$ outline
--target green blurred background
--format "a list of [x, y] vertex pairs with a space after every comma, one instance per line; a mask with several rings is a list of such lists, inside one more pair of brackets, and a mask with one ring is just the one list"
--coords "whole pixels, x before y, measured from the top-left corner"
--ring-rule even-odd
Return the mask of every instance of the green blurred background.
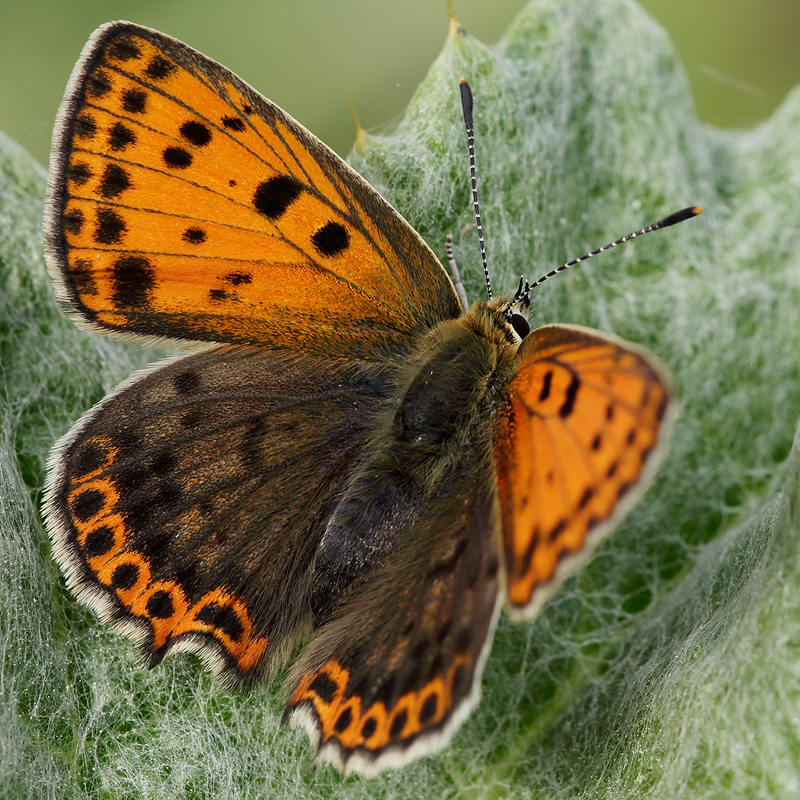
[[[399, 118], [415, 88], [442, 47], [447, 29], [446, 0], [260, 0], [229, 0], [224, 3], [205, 0], [77, 0], [73, 2], [0, 0], [0, 129], [23, 144], [43, 165], [47, 160], [53, 119], [71, 69], [85, 41], [96, 26], [111, 19], [128, 19], [169, 33], [226, 65], [288, 111], [342, 155], [350, 150], [354, 136], [346, 92], [350, 92], [364, 128], [378, 131]], [[699, 118], [719, 127], [748, 128], [767, 118], [794, 84], [800, 82], [800, 0], [646, 0], [641, 4], [667, 29], [681, 57], [693, 87]], [[463, 27], [484, 42], [497, 41], [525, 0], [452, 0]]]

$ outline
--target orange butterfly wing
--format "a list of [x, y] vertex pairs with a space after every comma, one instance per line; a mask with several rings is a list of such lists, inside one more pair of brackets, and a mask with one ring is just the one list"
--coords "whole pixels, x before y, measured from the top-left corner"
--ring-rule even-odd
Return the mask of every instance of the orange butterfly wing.
[[671, 400], [664, 376], [646, 354], [619, 339], [576, 326], [548, 325], [532, 332], [519, 347], [520, 366], [512, 377], [495, 426], [494, 449], [501, 506], [509, 608], [513, 616], [533, 617], [567, 574], [586, 558], [644, 489], [646, 475], [655, 465], [654, 450], [662, 438]]
[[148, 337], [250, 343], [346, 357], [386, 358], [407, 350], [418, 335], [441, 320], [460, 316], [459, 300], [445, 270], [415, 231], [353, 170], [309, 132], [225, 68], [168, 36], [128, 23], [112, 23], [99, 29], [88, 43], [72, 77], [56, 128], [46, 228], [48, 253], [60, 299], [77, 320], [100, 330]]

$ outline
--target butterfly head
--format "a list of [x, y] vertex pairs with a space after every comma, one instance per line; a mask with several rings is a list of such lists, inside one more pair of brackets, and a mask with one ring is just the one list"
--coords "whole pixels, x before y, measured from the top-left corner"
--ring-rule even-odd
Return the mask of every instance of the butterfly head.
[[[512, 296], [507, 295], [494, 297], [476, 304], [476, 308], [482, 307], [488, 310], [487, 321], [491, 320], [490, 326], [494, 328], [496, 340], [507, 345], [512, 344], [515, 351], [531, 331], [528, 316], [533, 305], [533, 300], [530, 295], [528, 283], [523, 276], [516, 294]], [[493, 338], [490, 334], [487, 338]]]
[[503, 313], [507, 322], [517, 337], [519, 337], [520, 343], [530, 332], [530, 326], [528, 320], [528, 313], [532, 304], [530, 293], [530, 286], [527, 280], [521, 275], [519, 286], [515, 294], [511, 300], [504, 303]]

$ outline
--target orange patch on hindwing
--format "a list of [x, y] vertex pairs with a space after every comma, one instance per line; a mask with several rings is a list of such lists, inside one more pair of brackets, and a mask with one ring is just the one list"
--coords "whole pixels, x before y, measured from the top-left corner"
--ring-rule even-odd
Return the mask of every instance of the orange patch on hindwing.
[[267, 639], [256, 634], [244, 603], [222, 588], [207, 592], [193, 603], [180, 584], [172, 580], [155, 578], [149, 559], [134, 549], [124, 515], [117, 511], [120, 495], [113, 478], [113, 469], [120, 452], [108, 437], [98, 436], [76, 443], [70, 464], [75, 474], [67, 478], [67, 505], [72, 534], [79, 557], [113, 599], [118, 609], [135, 619], [148, 622], [152, 631], [152, 640], [147, 649], [166, 652], [183, 634], [211, 635], [242, 673], [246, 674], [258, 666], [267, 646]]
[[346, 695], [351, 672], [334, 660], [328, 662], [317, 670], [305, 673], [289, 700], [289, 709], [305, 705], [311, 712], [319, 731], [320, 746], [334, 739], [345, 750], [351, 751], [362, 747], [374, 752], [382, 750], [393, 744], [410, 740], [435, 729], [445, 718], [453, 704], [454, 690], [463, 688], [460, 684], [462, 676], [471, 667], [471, 656], [459, 653], [453, 660], [445, 674], [435, 676], [417, 690], [407, 692], [398, 698], [389, 709], [382, 700], [375, 700], [365, 707], [362, 698], [356, 694]]

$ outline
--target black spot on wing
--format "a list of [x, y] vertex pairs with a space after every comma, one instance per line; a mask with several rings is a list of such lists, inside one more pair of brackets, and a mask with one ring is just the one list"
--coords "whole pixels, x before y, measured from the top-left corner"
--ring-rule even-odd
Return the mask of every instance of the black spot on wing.
[[128, 89], [123, 92], [122, 99], [122, 108], [128, 113], [132, 113], [141, 114], [145, 113], [147, 94], [143, 91], [136, 89]]
[[163, 80], [175, 72], [177, 68], [176, 65], [159, 55], [155, 55], [148, 65], [144, 73], [149, 78], [155, 80]]
[[111, 128], [109, 132], [108, 143], [112, 151], [118, 152], [123, 150], [128, 146], [135, 143], [136, 139], [134, 132], [121, 122], [116, 122]]
[[130, 37], [123, 37], [111, 42], [107, 49], [106, 54], [108, 58], [123, 61], [134, 60], [141, 57], [141, 50]]
[[97, 125], [95, 119], [90, 114], [82, 113], [75, 118], [74, 129], [74, 133], [77, 138], [85, 140], [90, 140], [96, 135], [97, 129]]
[[108, 94], [112, 87], [111, 81], [107, 73], [102, 70], [97, 70], [89, 79], [87, 83], [87, 94], [91, 97], [96, 98], [100, 98]]
[[86, 538], [83, 545], [83, 551], [87, 558], [91, 558], [102, 555], [110, 551], [114, 544], [114, 532], [107, 526], [101, 526], [92, 530]]
[[200, 387], [201, 381], [199, 375], [193, 371], [185, 371], [176, 376], [173, 380], [173, 386], [177, 394], [184, 396], [190, 395], [196, 393]]
[[338, 688], [337, 684], [325, 673], [320, 672], [314, 679], [309, 686], [309, 690], [314, 693], [324, 702], [328, 704], [332, 701]]
[[77, 163], [71, 164], [70, 165], [67, 170], [67, 179], [79, 186], [84, 185], [93, 175], [92, 171], [88, 164], [84, 162]]
[[105, 494], [97, 489], [87, 489], [72, 497], [70, 501], [70, 508], [73, 516], [82, 522], [86, 522], [94, 516], [103, 508], [105, 501]]
[[225, 116], [222, 119], [223, 126], [232, 131], [241, 132], [245, 130], [245, 125], [242, 119], [238, 117]]
[[191, 165], [193, 158], [189, 152], [183, 148], [171, 146], [166, 148], [163, 153], [163, 158], [168, 167], [175, 169], [185, 169]]
[[174, 605], [171, 596], [166, 591], [158, 590], [151, 595], [146, 604], [146, 611], [148, 616], [155, 619], [168, 619], [174, 612]]
[[100, 194], [106, 198], [112, 198], [116, 197], [131, 186], [129, 175], [125, 169], [115, 163], [106, 164], [99, 188]]
[[195, 146], [202, 147], [208, 144], [211, 140], [211, 132], [207, 126], [200, 122], [195, 120], [191, 120], [182, 124], [179, 129], [181, 136]]
[[427, 697], [420, 711], [419, 719], [421, 724], [424, 725], [434, 718], [437, 710], [438, 700], [438, 695], [434, 692]]
[[389, 734], [392, 739], [399, 737], [407, 722], [407, 712], [404, 708], [394, 718], [391, 725]]
[[312, 243], [319, 254], [326, 257], [332, 257], [340, 253], [349, 247], [349, 235], [345, 227], [339, 223], [330, 221], [312, 235]]
[[339, 733], [344, 732], [348, 728], [352, 721], [352, 712], [350, 707], [348, 706], [340, 713], [334, 725], [335, 731]]
[[257, 211], [273, 221], [281, 217], [302, 192], [302, 185], [295, 179], [289, 176], [279, 175], [262, 182], [257, 186], [253, 199], [253, 204]]
[[571, 415], [573, 411], [576, 398], [581, 382], [577, 375], [573, 372], [571, 381], [566, 391], [565, 401], [564, 402], [559, 410], [559, 415], [561, 418], [565, 418]]
[[102, 207], [97, 209], [96, 220], [96, 226], [94, 234], [94, 240], [100, 244], [117, 244], [121, 242], [123, 233], [126, 231], [126, 226], [121, 216], [111, 209]]
[[139, 567], [134, 564], [129, 563], [122, 564], [115, 569], [111, 577], [111, 584], [112, 588], [126, 590], [132, 588], [135, 584], [139, 577]]
[[206, 240], [206, 234], [204, 230], [198, 227], [190, 227], [185, 230], [182, 235], [183, 241], [195, 245], [204, 243]]
[[147, 258], [140, 256], [123, 256], [115, 261], [112, 270], [112, 280], [114, 285], [113, 302], [121, 308], [132, 308], [136, 309], [148, 306], [150, 301], [149, 295], [155, 284], [155, 271]]
[[220, 630], [228, 636], [234, 641], [238, 641], [241, 637], [244, 631], [238, 618], [234, 611], [229, 607], [214, 603], [210, 603], [202, 608], [197, 615], [197, 619]]
[[71, 478], [76, 479], [82, 478], [101, 468], [106, 462], [106, 457], [102, 448], [94, 442], [89, 441], [81, 444], [78, 450], [70, 460], [69, 467], [69, 473]]
[[96, 296], [98, 292], [94, 276], [93, 267], [92, 262], [86, 259], [77, 259], [70, 267], [69, 274], [77, 293], [81, 296]]
[[65, 211], [62, 218], [62, 223], [65, 231], [69, 233], [77, 235], [80, 234], [84, 220], [83, 212], [80, 209], [76, 208]]

